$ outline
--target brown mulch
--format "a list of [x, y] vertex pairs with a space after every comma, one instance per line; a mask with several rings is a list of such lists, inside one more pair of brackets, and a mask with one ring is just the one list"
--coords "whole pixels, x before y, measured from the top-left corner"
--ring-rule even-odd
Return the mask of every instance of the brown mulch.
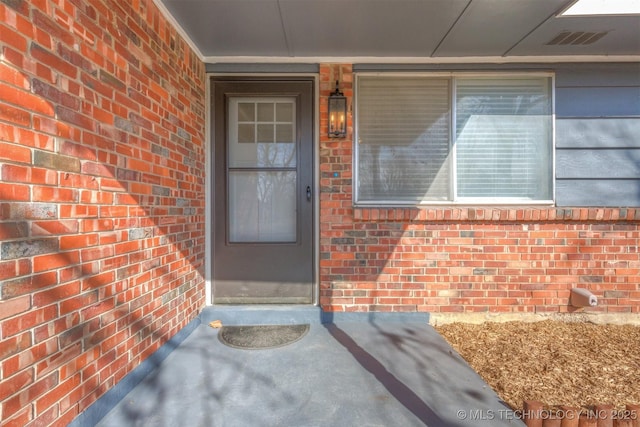
[[516, 322], [472, 324], [454, 323], [436, 326], [437, 331], [441, 334], [499, 395], [513, 410], [521, 410], [523, 400], [537, 400], [549, 405], [568, 405], [580, 407], [596, 404], [611, 404], [621, 409], [627, 404], [640, 404], [640, 326], [626, 325], [603, 325], [581, 322], [566, 322], [555, 320], [546, 320], [532, 323]]

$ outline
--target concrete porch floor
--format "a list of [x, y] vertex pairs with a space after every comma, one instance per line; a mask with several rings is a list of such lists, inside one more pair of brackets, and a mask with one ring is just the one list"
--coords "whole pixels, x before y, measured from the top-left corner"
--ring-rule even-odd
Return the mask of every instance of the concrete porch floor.
[[[199, 323], [188, 336], [97, 423], [100, 427], [147, 426], [442, 426], [524, 426], [486, 384], [423, 318], [407, 315], [327, 315], [314, 306], [299, 311], [286, 309], [238, 311], [227, 307], [208, 307], [200, 316]], [[218, 330], [208, 326], [208, 322], [218, 318], [225, 324], [311, 323], [311, 329], [303, 339], [284, 347], [264, 350], [241, 350], [227, 347], [218, 340]], [[86, 415], [81, 425], [93, 424]]]

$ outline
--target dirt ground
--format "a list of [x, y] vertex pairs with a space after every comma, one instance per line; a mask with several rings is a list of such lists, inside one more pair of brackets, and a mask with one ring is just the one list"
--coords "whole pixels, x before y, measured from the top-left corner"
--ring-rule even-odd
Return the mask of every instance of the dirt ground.
[[435, 327], [438, 331], [482, 377], [513, 410], [521, 410], [523, 400], [538, 400], [551, 407], [555, 405], [567, 405], [583, 407], [595, 404], [612, 404], [620, 410], [627, 404], [640, 404], [640, 326], [624, 325], [600, 325], [584, 322], [566, 322], [555, 320], [545, 320], [531, 323], [515, 322], [474, 324], [452, 323]]

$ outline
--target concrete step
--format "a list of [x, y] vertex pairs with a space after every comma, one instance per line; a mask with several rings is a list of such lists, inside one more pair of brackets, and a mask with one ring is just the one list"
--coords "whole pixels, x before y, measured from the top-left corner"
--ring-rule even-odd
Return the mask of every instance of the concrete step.
[[319, 306], [307, 305], [213, 305], [205, 308], [200, 315], [202, 323], [207, 324], [212, 321], [219, 320], [225, 325], [263, 325], [286, 324], [322, 324], [342, 322], [412, 322], [428, 324], [429, 320], [429, 313], [419, 312], [394, 313], [386, 312], [324, 312]]

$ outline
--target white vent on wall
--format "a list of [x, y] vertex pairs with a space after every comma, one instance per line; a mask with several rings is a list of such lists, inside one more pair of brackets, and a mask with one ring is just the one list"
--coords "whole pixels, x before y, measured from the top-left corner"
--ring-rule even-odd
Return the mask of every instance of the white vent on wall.
[[588, 45], [592, 44], [596, 42], [609, 33], [607, 32], [587, 32], [577, 31], [573, 32], [569, 31], [563, 31], [553, 38], [553, 39], [546, 43], [546, 45]]

